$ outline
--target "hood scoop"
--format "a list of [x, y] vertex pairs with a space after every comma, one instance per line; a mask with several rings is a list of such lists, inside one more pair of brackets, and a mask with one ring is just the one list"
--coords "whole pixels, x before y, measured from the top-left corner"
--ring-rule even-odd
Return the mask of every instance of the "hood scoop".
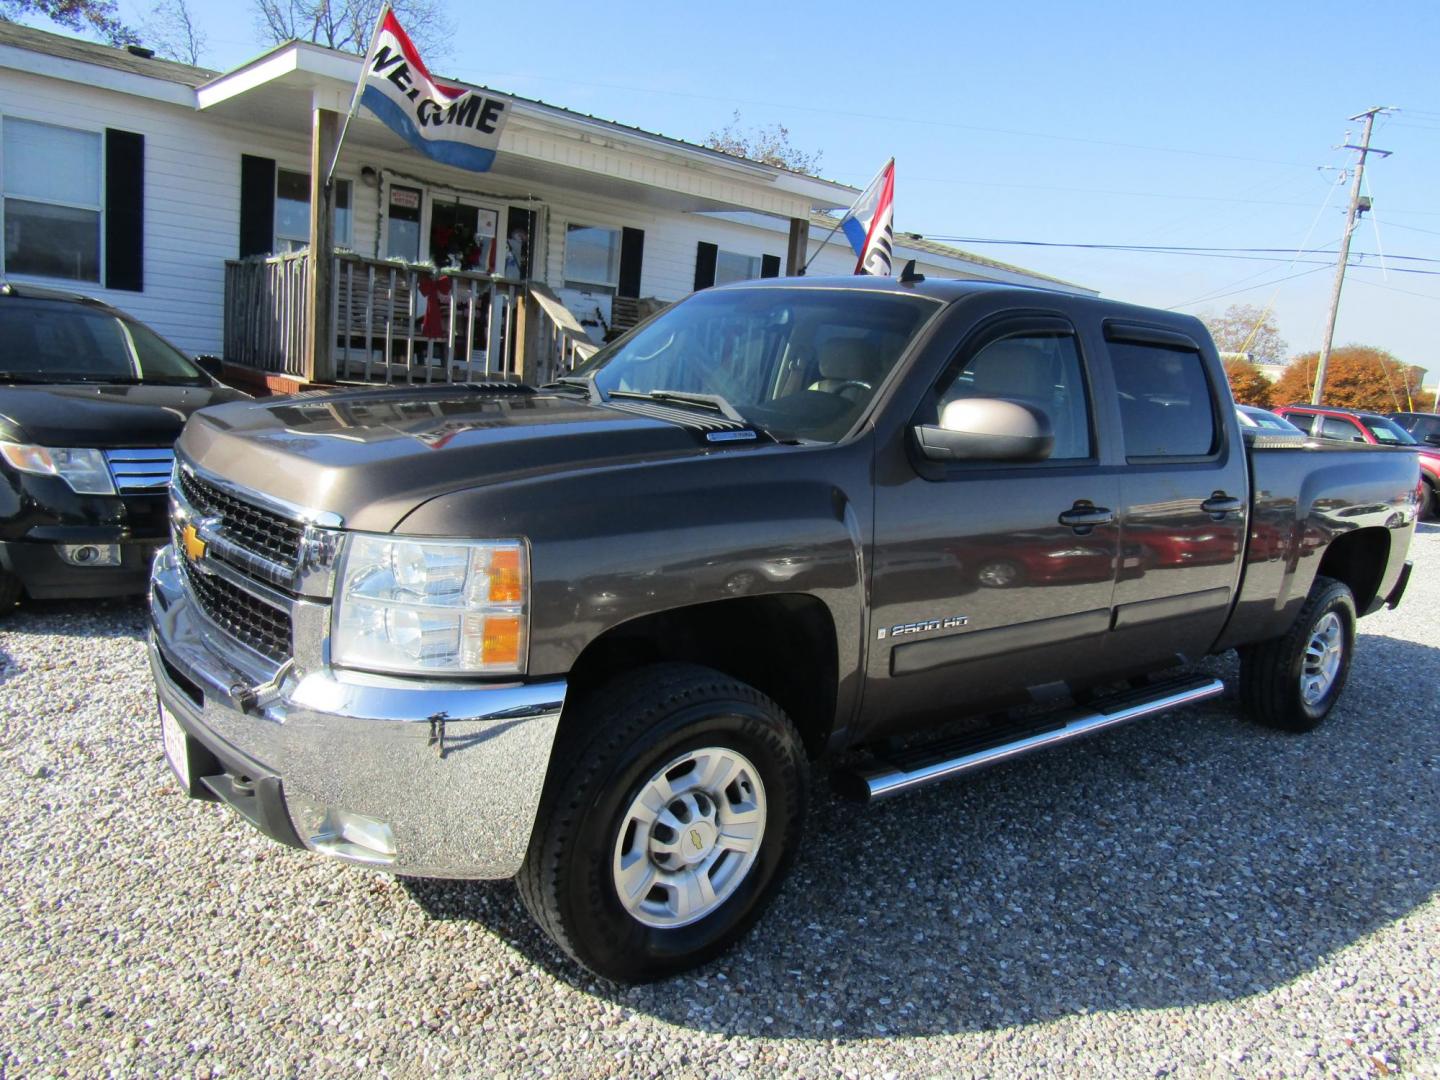
[[723, 442], [753, 440], [758, 437], [756, 431], [745, 424], [718, 414], [706, 414], [657, 402], [630, 400], [618, 400], [611, 398], [605, 402], [605, 407], [670, 423], [704, 434], [709, 442]]

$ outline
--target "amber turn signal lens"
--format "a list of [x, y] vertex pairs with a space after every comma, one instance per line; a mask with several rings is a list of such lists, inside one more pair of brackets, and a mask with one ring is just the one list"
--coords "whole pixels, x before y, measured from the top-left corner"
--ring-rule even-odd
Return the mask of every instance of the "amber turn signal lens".
[[519, 665], [522, 642], [522, 621], [520, 616], [507, 616], [491, 615], [485, 618], [482, 647], [483, 664], [487, 667]]
[[521, 553], [519, 549], [501, 549], [492, 552], [489, 570], [489, 602], [495, 604], [521, 603], [523, 599], [521, 571]]

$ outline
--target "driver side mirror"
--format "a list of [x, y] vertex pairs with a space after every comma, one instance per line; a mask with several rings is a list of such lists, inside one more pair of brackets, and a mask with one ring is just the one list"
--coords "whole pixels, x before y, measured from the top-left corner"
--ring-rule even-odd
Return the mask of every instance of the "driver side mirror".
[[1029, 462], [1047, 460], [1053, 448], [1054, 436], [1048, 417], [1040, 410], [1008, 400], [992, 398], [962, 398], [945, 405], [938, 425], [916, 425], [914, 432], [919, 450], [926, 458], [937, 461], [976, 460], [1007, 462]]
[[222, 379], [223, 365], [223, 358], [210, 354], [201, 354], [194, 357], [194, 363], [205, 373], [218, 380]]

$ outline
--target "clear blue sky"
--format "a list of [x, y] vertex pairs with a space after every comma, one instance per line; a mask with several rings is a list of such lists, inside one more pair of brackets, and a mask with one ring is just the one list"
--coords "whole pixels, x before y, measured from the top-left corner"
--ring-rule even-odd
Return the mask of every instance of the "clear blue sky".
[[[1334, 251], [1343, 226], [1344, 186], [1334, 188], [1327, 211], [1319, 210], [1349, 154], [1333, 149], [1353, 126], [1345, 118], [1375, 104], [1404, 109], [1378, 125], [1374, 145], [1395, 151], [1367, 169], [1380, 230], [1363, 220], [1354, 249], [1440, 259], [1440, 3], [1403, 0], [1382, 5], [1332, 2], [976, 4], [731, 3], [702, 5], [609, 3], [473, 4], [449, 3], [457, 30], [450, 53], [431, 65], [439, 72], [692, 140], [701, 140], [739, 109], [746, 124], [784, 123], [799, 148], [823, 151], [824, 175], [861, 186], [889, 155], [897, 157], [897, 226], [930, 236], [1295, 249], [1315, 222], [1308, 246]], [[1274, 303], [1279, 325], [1293, 352], [1318, 347], [1333, 271], [1315, 265], [972, 244], [979, 252], [1095, 287], [1110, 296], [1199, 313], [1237, 302]], [[1395, 263], [1387, 277], [1368, 259], [1348, 275], [1336, 340], [1379, 345], [1440, 375], [1440, 263]], [[192, 0], [210, 44], [203, 59], [212, 66], [231, 67], [257, 52], [260, 38], [248, 0]], [[137, 23], [151, 0], [120, 0], [123, 14]], [[1266, 282], [1311, 270], [1277, 288]], [[1397, 265], [1437, 274], [1399, 273]]]

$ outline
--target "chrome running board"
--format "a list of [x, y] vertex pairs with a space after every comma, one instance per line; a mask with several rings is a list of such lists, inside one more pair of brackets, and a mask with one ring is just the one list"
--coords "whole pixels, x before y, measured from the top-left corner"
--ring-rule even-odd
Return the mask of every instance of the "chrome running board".
[[879, 800], [1137, 719], [1218, 696], [1225, 690], [1222, 681], [1204, 676], [1179, 676], [1158, 681], [1148, 686], [1099, 699], [1087, 705], [1027, 719], [1021, 724], [1008, 726], [1000, 731], [966, 736], [911, 748], [871, 760], [835, 778], [843, 793], [867, 801]]

